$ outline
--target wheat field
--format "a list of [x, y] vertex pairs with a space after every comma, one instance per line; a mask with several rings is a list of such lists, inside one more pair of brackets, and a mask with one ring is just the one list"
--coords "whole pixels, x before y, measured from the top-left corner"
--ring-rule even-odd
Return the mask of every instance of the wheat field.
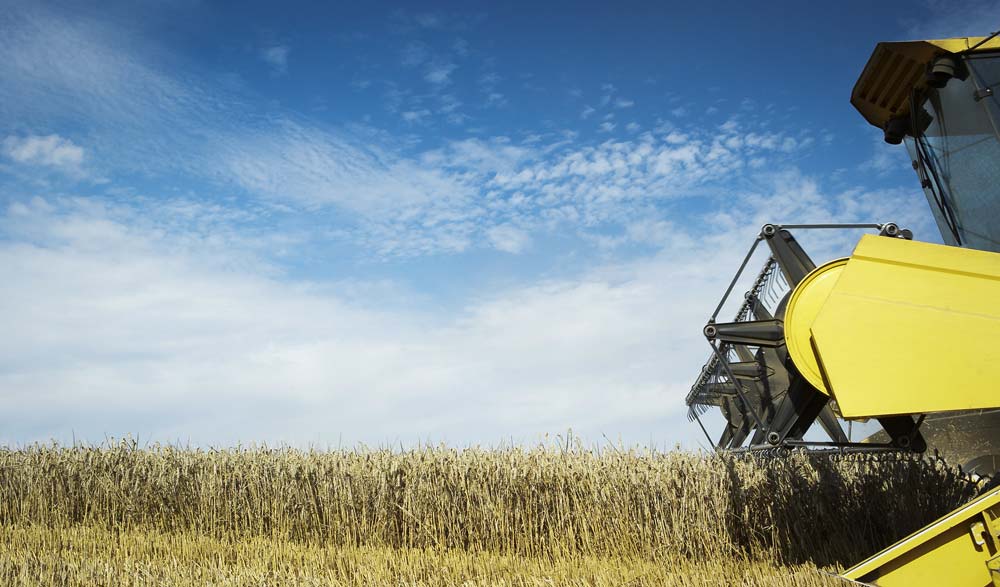
[[697, 454], [608, 447], [593, 450], [569, 443], [530, 448], [464, 449], [425, 447], [409, 450], [370, 449], [313, 451], [259, 447], [212, 450], [159, 446], [140, 447], [128, 440], [99, 446], [38, 445], [0, 450], [0, 581], [4, 585], [76, 586], [93, 585], [239, 586], [308, 585], [484, 586], [489, 585], [759, 585], [800, 586], [845, 585], [830, 574], [872, 553], [974, 497], [977, 488], [959, 472], [937, 461], [898, 456], [792, 454], [784, 457]]

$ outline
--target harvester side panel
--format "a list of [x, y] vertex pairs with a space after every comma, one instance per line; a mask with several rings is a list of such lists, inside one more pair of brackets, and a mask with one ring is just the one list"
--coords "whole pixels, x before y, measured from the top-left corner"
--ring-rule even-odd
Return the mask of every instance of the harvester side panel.
[[[836, 399], [843, 416], [849, 418], [915, 414], [997, 407], [1000, 387], [995, 368], [1000, 364], [1000, 254], [903, 240], [865, 236], [859, 243], [811, 327], [812, 342], [828, 389]], [[803, 327], [787, 323], [786, 330]]]

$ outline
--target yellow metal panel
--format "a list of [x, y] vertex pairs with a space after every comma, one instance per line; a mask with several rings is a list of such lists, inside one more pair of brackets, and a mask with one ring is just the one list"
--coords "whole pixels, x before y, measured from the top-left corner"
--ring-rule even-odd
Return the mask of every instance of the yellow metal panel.
[[801, 374], [817, 389], [828, 395], [811, 341], [811, 327], [837, 281], [843, 268], [848, 263], [846, 258], [832, 261], [814, 269], [797, 285], [788, 302], [784, 318], [784, 333], [787, 350], [793, 362]]
[[[907, 115], [909, 111], [909, 98], [913, 88], [922, 89], [926, 86], [924, 76], [928, 63], [942, 53], [960, 53], [982, 41], [984, 37], [961, 37], [941, 40], [886, 42], [878, 44], [853, 89], [851, 97], [851, 104], [873, 125], [882, 128], [889, 119]], [[994, 51], [1000, 49], [1000, 37], [995, 37], [976, 48], [974, 52]]]
[[883, 587], [935, 587], [944, 585], [958, 587], [986, 587], [993, 584], [987, 562], [996, 556], [998, 539], [996, 521], [1000, 513], [1000, 487], [953, 512], [844, 572], [845, 578]]
[[974, 46], [979, 45], [971, 52], [978, 53], [993, 50], [1000, 48], [1000, 37], [995, 37], [981, 44], [985, 37], [959, 37], [944, 39], [923, 41], [945, 51], [952, 53], [958, 53], [967, 50]]
[[853, 418], [997, 407], [1000, 403], [1000, 379], [997, 372], [1000, 354], [1000, 254], [868, 235], [862, 238], [811, 326], [812, 342], [827, 390], [834, 396], [844, 417]]

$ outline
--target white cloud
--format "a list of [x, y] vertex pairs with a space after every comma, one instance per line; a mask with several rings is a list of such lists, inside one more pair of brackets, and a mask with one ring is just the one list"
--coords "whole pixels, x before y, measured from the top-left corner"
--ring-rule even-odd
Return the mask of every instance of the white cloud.
[[409, 123], [413, 123], [420, 122], [431, 114], [429, 110], [423, 109], [422, 110], [412, 111], [405, 111], [400, 114], [403, 120]]
[[674, 224], [666, 220], [660, 220], [648, 218], [639, 220], [626, 226], [626, 234], [628, 241], [658, 246], [663, 247], [668, 246], [677, 235], [682, 234]]
[[901, 145], [892, 145], [885, 143], [880, 133], [872, 132], [873, 137], [872, 156], [860, 166], [863, 171], [871, 171], [880, 175], [884, 175], [894, 171], [906, 169], [909, 166], [910, 160], [905, 147]]
[[473, 118], [468, 115], [461, 113], [456, 112], [447, 114], [446, 119], [448, 123], [456, 126], [460, 126], [465, 124]]
[[2, 142], [3, 152], [7, 157], [20, 164], [50, 167], [74, 176], [82, 175], [82, 166], [84, 159], [84, 149], [74, 144], [71, 140], [54, 134], [42, 136], [35, 135], [19, 136], [8, 136]]
[[[496, 173], [511, 173], [520, 165], [531, 160], [537, 154], [530, 148], [512, 144], [510, 140], [504, 137], [497, 137], [490, 140], [468, 139], [451, 142], [444, 148], [426, 152], [422, 156], [419, 162], [431, 168], [446, 168], [460, 170], [466, 174], [470, 171], [483, 176], [490, 176]], [[532, 143], [538, 141], [528, 140]]]
[[151, 128], [158, 126], [163, 112], [176, 112], [177, 107], [198, 103], [199, 91], [186, 80], [176, 80], [158, 73], [144, 64], [142, 51], [127, 31], [113, 30], [91, 20], [63, 18], [47, 12], [41, 4], [26, 4], [3, 15], [3, 33], [0, 38], [0, 77], [5, 83], [0, 84], [0, 119], [29, 124], [34, 121], [53, 127], [61, 123], [72, 124], [99, 121], [110, 127], [140, 127], [152, 134]]
[[479, 78], [478, 83], [480, 90], [486, 97], [485, 107], [504, 107], [507, 103], [506, 97], [496, 89], [502, 78], [495, 72], [490, 71], [486, 73]]
[[429, 65], [425, 73], [424, 79], [428, 82], [437, 85], [445, 85], [451, 82], [450, 77], [457, 67], [455, 64], [445, 61], [432, 61]]
[[598, 128], [599, 132], [607, 133], [612, 131], [616, 128], [617, 124], [607, 121], [600, 123]]
[[[295, 207], [309, 215], [334, 209], [339, 233], [376, 256], [413, 255], [463, 251], [488, 242], [488, 230], [506, 224], [527, 232], [563, 230], [579, 222], [589, 229], [619, 227], [648, 212], [646, 207], [665, 198], [693, 196], [754, 160], [774, 166], [782, 154], [806, 145], [796, 137], [728, 124], [716, 131], [675, 129], [662, 138], [643, 133], [630, 140], [587, 145], [560, 139], [522, 151], [513, 167], [482, 167], [486, 158], [435, 159], [420, 153], [406, 155], [383, 134], [365, 129], [343, 132], [300, 117], [263, 115], [241, 109], [216, 88], [159, 74], [136, 58], [122, 63], [100, 34], [67, 27], [81, 43], [79, 52], [100, 56], [111, 79], [135, 77], [140, 89], [124, 84], [114, 92], [95, 87], [93, 95], [81, 94], [78, 101], [87, 111], [80, 120], [96, 120], [96, 158], [119, 171], [179, 174], [239, 188], [247, 197]], [[401, 95], [397, 111], [404, 121], [415, 125], [433, 115], [430, 106]], [[30, 68], [15, 71], [15, 85], [29, 87], [47, 74], [47, 60], [35, 56]], [[445, 94], [436, 94], [444, 115], [456, 124], [467, 121]], [[486, 140], [479, 145], [499, 153], [510, 149], [503, 141]], [[108, 102], [134, 114], [122, 118], [103, 110]], [[45, 38], [60, 42], [55, 32], [43, 27]], [[62, 112], [63, 103], [48, 103], [52, 112]], [[480, 81], [488, 86], [499, 82], [494, 75]], [[602, 131], [615, 130], [614, 122], [605, 120]], [[55, 96], [67, 92], [63, 87], [50, 89]], [[114, 147], [126, 142], [128, 150]]]
[[500, 108], [506, 105], [507, 101], [503, 93], [496, 92], [491, 92], [487, 94], [486, 107], [495, 107]]
[[[428, 254], [463, 251], [489, 242], [488, 230], [509, 225], [534, 235], [583, 225], [588, 230], [619, 230], [670, 198], [710, 197], [729, 191], [735, 181], [748, 181], [743, 172], [750, 167], [773, 170], [790, 162], [790, 156], [810, 147], [811, 137], [784, 133], [754, 123], [752, 113], [711, 130], [680, 122], [652, 133], [635, 133], [627, 141], [607, 140], [597, 143], [559, 138], [534, 143], [511, 160], [509, 141], [487, 139], [476, 146], [495, 154], [441, 159], [372, 129], [356, 128], [349, 132], [290, 114], [258, 113], [245, 108], [211, 83], [163, 74], [143, 60], [141, 51], [116, 52], [115, 42], [130, 46], [130, 40], [77, 22], [40, 18], [27, 21], [0, 40], [0, 47], [9, 48], [12, 59], [0, 61], [0, 74], [13, 83], [0, 85], [0, 108], [29, 117], [57, 117], [68, 111], [76, 119], [91, 125], [86, 162], [98, 161], [117, 172], [137, 172], [206, 180], [251, 200], [293, 207], [309, 217], [322, 213], [335, 220], [338, 233], [376, 256]], [[397, 90], [400, 96], [395, 113], [415, 127], [437, 112], [456, 124], [467, 122], [456, 102], [440, 92], [424, 98]], [[100, 79], [102, 84], [89, 84], [65, 69], [67, 63]], [[458, 153], [471, 148], [460, 141], [437, 151]], [[479, 81], [483, 88], [499, 83], [499, 77], [488, 73]], [[605, 96], [617, 96], [617, 89], [607, 83], [601, 89]], [[604, 119], [601, 130], [608, 133], [618, 127]], [[75, 92], [72, 105], [58, 98]], [[80, 81], [79, 92], [68, 84]], [[429, 68], [434, 60], [419, 62]]]
[[290, 51], [289, 47], [285, 45], [275, 45], [262, 49], [260, 52], [261, 59], [271, 67], [273, 73], [280, 75], [287, 73], [288, 58]]
[[619, 269], [633, 276], [592, 274], [580, 280], [546, 282], [488, 293], [454, 314], [387, 310], [394, 304], [369, 299], [364, 306], [307, 283], [282, 283], [249, 271], [218, 270], [219, 259], [206, 259], [194, 249], [177, 249], [174, 239], [186, 237], [150, 231], [137, 216], [70, 202], [24, 205], [15, 219], [8, 215], [0, 225], [7, 230], [16, 222], [22, 237], [0, 244], [0, 257], [13, 285], [0, 291], [0, 325], [11, 335], [1, 340], [5, 368], [0, 373], [2, 439], [84, 438], [96, 441], [142, 428], [144, 438], [232, 443], [239, 440], [337, 443], [438, 440], [495, 442], [511, 438], [529, 440], [571, 428], [598, 441], [603, 433], [636, 441], [663, 434], [662, 419], [681, 413], [676, 390], [663, 383], [661, 350], [670, 337], [656, 325], [678, 309], [659, 301], [641, 266]]
[[531, 243], [531, 238], [526, 232], [511, 225], [500, 225], [489, 229], [487, 235], [493, 247], [501, 251], [516, 254], [520, 253], [527, 249]]
[[672, 145], [681, 144], [688, 142], [689, 138], [688, 136], [676, 131], [672, 131], [663, 138], [665, 142]]
[[634, 105], [634, 101], [620, 97], [615, 100], [615, 107], [622, 109], [626, 108], [630, 108]]
[[611, 101], [614, 95], [618, 90], [614, 85], [605, 83], [607, 84], [603, 84], [601, 88], [604, 93], [600, 100], [600, 106], [603, 107], [608, 105]]
[[[313, 210], [331, 206], [350, 215], [344, 229], [375, 254], [417, 255], [435, 251], [461, 251], [469, 246], [474, 228], [472, 221], [479, 213], [475, 200], [476, 189], [463, 174], [397, 155], [365, 141], [365, 137], [338, 135], [285, 120], [275, 127], [269, 127], [258, 133], [240, 135], [220, 143], [214, 159], [217, 171], [248, 191], [276, 202], [288, 202]], [[428, 114], [416, 112], [416, 120]]]
[[[830, 193], [799, 173], [764, 176], [760, 193], [737, 194], [695, 222], [672, 223], [650, 218], [629, 225], [628, 238], [654, 246], [651, 256], [605, 264], [561, 277], [486, 290], [441, 313], [400, 302], [391, 288], [373, 287], [360, 299], [334, 284], [277, 281], [262, 264], [250, 262], [283, 234], [217, 243], [212, 238], [241, 212], [182, 202], [127, 209], [86, 199], [16, 202], [0, 220], [0, 262], [6, 269], [8, 287], [0, 289], [0, 327], [10, 335], [0, 339], [0, 440], [22, 442], [53, 437], [95, 440], [139, 430], [149, 440], [231, 444], [243, 440], [306, 444], [442, 440], [460, 443], [526, 440], [572, 428], [587, 440], [621, 437], [628, 442], [697, 443], [697, 428], [685, 422], [682, 399], [707, 353], [699, 330], [760, 225], [766, 222], [896, 220], [922, 231], [933, 224], [912, 191]], [[836, 255], [851, 242], [824, 234], [802, 238], [810, 253]], [[497, 226], [498, 243], [516, 241], [519, 228]], [[193, 233], [185, 227], [201, 225], [207, 229]], [[240, 231], [220, 231], [239, 239]]]
[[[0, 38], [0, 78], [9, 82], [0, 84], [0, 119], [30, 122], [34, 119], [86, 126], [89, 140], [84, 159], [88, 166], [97, 165], [102, 176], [127, 173], [206, 180], [244, 191], [244, 197], [295, 206], [311, 215], [318, 209], [338, 208], [339, 229], [378, 255], [464, 250], [482, 230], [474, 227], [475, 208], [469, 204], [471, 189], [464, 178], [424, 167], [397, 154], [398, 148], [384, 135], [362, 129], [353, 134], [319, 126], [304, 117], [290, 118], [252, 111], [222, 89], [202, 80], [168, 76], [148, 64], [125, 31], [110, 31], [84, 20], [68, 21], [41, 11], [17, 14], [14, 24]], [[73, 145], [46, 138], [60, 158], [49, 160], [73, 163]], [[430, 114], [426, 106], [403, 109], [403, 118], [416, 123]], [[24, 145], [12, 144], [7, 150], [24, 157]]]
[[495, 72], [488, 72], [479, 78], [479, 84], [487, 89], [491, 89], [497, 85], [503, 79]]

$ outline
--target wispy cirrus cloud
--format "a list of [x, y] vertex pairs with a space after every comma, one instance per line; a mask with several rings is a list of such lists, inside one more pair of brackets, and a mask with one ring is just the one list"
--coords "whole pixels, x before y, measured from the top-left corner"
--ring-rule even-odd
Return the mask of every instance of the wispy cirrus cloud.
[[30, 4], [22, 4], [19, 9], [6, 12], [0, 19], [4, 34], [0, 36], [0, 48], [6, 57], [0, 64], [0, 70], [8, 82], [0, 86], [0, 112], [5, 120], [24, 120], [26, 124], [40, 118], [48, 120], [58, 114], [57, 120], [86, 118], [114, 123], [125, 121], [135, 123], [152, 112], [189, 108], [200, 100], [212, 101], [189, 83], [158, 71], [143, 59], [139, 41], [105, 23], [83, 17], [69, 18]]
[[[468, 238], [456, 239], [455, 230], [442, 226], [457, 219], [467, 221], [468, 188], [448, 175], [407, 160], [369, 135], [361, 137], [315, 125], [306, 119], [258, 114], [238, 98], [202, 79], [176, 79], [140, 58], [141, 52], [120, 53], [112, 48], [112, 42], [128, 45], [130, 38], [114, 36], [108, 28], [84, 20], [72, 21], [38, 10], [9, 15], [11, 33], [0, 38], [0, 45], [11, 58], [0, 62], [0, 74], [11, 83], [0, 84], [2, 120], [43, 121], [47, 124], [69, 114], [75, 126], [85, 128], [95, 157], [105, 171], [185, 176], [242, 188], [249, 196], [309, 209], [332, 207], [346, 211], [340, 220], [359, 243], [372, 243], [390, 227], [397, 230], [407, 226], [422, 233], [407, 240], [405, 233], [393, 241], [418, 243], [412, 252], [425, 251], [438, 240], [443, 251], [466, 247]], [[59, 138], [19, 139], [15, 136], [4, 143], [5, 154], [28, 161], [70, 165], [82, 158], [82, 148]]]
[[[785, 165], [796, 153], [812, 147], [811, 138], [754, 126], [752, 111], [712, 129], [694, 123], [633, 135], [627, 141], [613, 137], [620, 125], [608, 118], [600, 123], [607, 140], [569, 141], [556, 137], [517, 144], [503, 137], [445, 143], [423, 150], [403, 149], [372, 129], [336, 129], [290, 112], [259, 112], [243, 103], [239, 95], [199, 77], [170, 75], [139, 50], [122, 54], [113, 47], [136, 41], [89, 21], [72, 21], [40, 12], [20, 16], [0, 43], [13, 57], [0, 63], [0, 73], [13, 83], [0, 85], [0, 107], [15, 120], [14, 113], [46, 119], [71, 112], [88, 133], [87, 151], [104, 166], [123, 172], [194, 177], [223, 190], [236, 189], [245, 199], [289, 206], [311, 216], [321, 213], [336, 223], [336, 231], [377, 256], [413, 256], [492, 247], [508, 251], [527, 250], [495, 236], [513, 227], [529, 241], [542, 234], [578, 229], [614, 231], [652, 213], [661, 215], [671, 199], [713, 197], [732, 189], [740, 171]], [[416, 127], [434, 113], [460, 118], [460, 102], [448, 92], [422, 97], [421, 105], [397, 109], [403, 120]], [[413, 44], [413, 67], [440, 66], [424, 45]], [[601, 101], [605, 107], [622, 100], [615, 85], [604, 84]], [[451, 64], [430, 82], [444, 86], [454, 70]], [[489, 88], [499, 83], [498, 76], [486, 76], [483, 82]], [[91, 77], [81, 80], [77, 71], [90, 71]], [[64, 98], [78, 81], [72, 101]]]

